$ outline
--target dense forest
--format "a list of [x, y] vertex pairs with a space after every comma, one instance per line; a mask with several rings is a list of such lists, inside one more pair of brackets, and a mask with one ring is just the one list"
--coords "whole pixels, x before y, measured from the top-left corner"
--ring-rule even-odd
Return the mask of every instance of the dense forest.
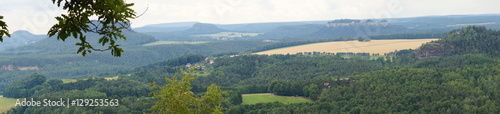
[[[152, 89], [146, 86], [152, 82], [161, 85], [169, 84], [163, 78], [171, 78], [182, 73], [180, 69], [191, 69], [196, 68], [197, 72], [191, 76], [197, 78], [191, 84], [191, 91], [198, 96], [202, 96], [209, 86], [215, 84], [228, 93], [221, 106], [225, 108], [224, 112], [229, 114], [286, 113], [500, 113], [500, 61], [498, 54], [500, 39], [500, 31], [490, 29], [480, 26], [471, 26], [447, 32], [440, 40], [422, 45], [418, 50], [402, 50], [395, 52], [394, 56], [389, 56], [373, 59], [358, 57], [345, 58], [339, 55], [303, 55], [299, 54], [291, 55], [241, 55], [230, 57], [208, 57], [204, 54], [194, 54], [181, 56], [164, 61], [142, 66], [132, 70], [113, 74], [121, 77], [117, 80], [106, 80], [102, 78], [95, 77], [63, 84], [61, 80], [55, 79], [48, 80], [45, 76], [38, 74], [31, 74], [22, 80], [14, 82], [5, 89], [4, 97], [21, 98], [25, 97], [38, 99], [45, 98], [101, 98], [120, 99], [121, 106], [115, 107], [17, 107], [12, 109], [7, 113], [131, 113], [154, 112], [151, 108], [158, 100], [147, 95]], [[302, 96], [315, 102], [285, 104], [280, 102], [249, 104], [242, 104], [241, 95], [249, 93], [271, 93], [275, 95], [290, 96]], [[188, 62], [194, 66], [187, 66]]]

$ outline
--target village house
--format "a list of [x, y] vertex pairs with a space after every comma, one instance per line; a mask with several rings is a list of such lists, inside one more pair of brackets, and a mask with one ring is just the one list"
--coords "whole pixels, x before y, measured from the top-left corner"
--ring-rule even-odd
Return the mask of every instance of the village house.
[[330, 88], [330, 83], [324, 83], [324, 88]]

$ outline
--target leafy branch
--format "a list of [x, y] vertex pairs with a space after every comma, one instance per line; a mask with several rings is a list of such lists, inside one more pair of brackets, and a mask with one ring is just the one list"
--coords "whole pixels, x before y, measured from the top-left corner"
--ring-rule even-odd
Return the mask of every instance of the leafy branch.
[[10, 36], [9, 32], [7, 28], [8, 27], [5, 22], [1, 20], [2, 18], [3, 20], [3, 16], [0, 16], [0, 38], [0, 42], [3, 42], [3, 38], [2, 38], [5, 34], [7, 37], [11, 37]]
[[[56, 35], [58, 40], [64, 41], [71, 36], [81, 41], [75, 45], [80, 47], [76, 53], [82, 53], [83, 56], [94, 51], [102, 51], [100, 52], [111, 50], [111, 54], [116, 57], [120, 57], [123, 50], [118, 43], [117, 45], [115, 40], [122, 39], [126, 40], [125, 36], [121, 34], [123, 29], [126, 29], [130, 27], [129, 19], [132, 19], [136, 17], [136, 12], [129, 8], [135, 4], [131, 3], [126, 3], [122, 0], [52, 0], [54, 4], [56, 4], [66, 10], [68, 14], [63, 14], [60, 16], [56, 17], [58, 23], [52, 26], [48, 33], [50, 37]], [[104, 49], [98, 49], [93, 47], [86, 39], [85, 33], [95, 33], [103, 36], [99, 39], [99, 43], [103, 46], [108, 45], [108, 47]], [[91, 21], [90, 18], [95, 16], [98, 17], [97, 21]]]

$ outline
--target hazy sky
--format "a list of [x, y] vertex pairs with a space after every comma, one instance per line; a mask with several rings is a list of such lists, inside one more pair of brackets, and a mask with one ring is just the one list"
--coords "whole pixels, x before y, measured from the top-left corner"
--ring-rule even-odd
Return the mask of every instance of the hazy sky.
[[[384, 18], [407, 17], [434, 15], [482, 14], [500, 14], [499, 0], [126, 0], [137, 4], [132, 8], [140, 14], [144, 12], [149, 5], [149, 8], [145, 14], [139, 18], [132, 20], [132, 27], [139, 27], [150, 24], [176, 22], [197, 21], [207, 23], [229, 24], [238, 23], [269, 22], [296, 21], [327, 20], [350, 18]], [[0, 0], [0, 15], [4, 15], [4, 20], [8, 24], [10, 32], [21, 30], [27, 30], [33, 33], [40, 34], [45, 34], [52, 25], [56, 23], [55, 17], [65, 12], [60, 8], [56, 7], [51, 0]]]

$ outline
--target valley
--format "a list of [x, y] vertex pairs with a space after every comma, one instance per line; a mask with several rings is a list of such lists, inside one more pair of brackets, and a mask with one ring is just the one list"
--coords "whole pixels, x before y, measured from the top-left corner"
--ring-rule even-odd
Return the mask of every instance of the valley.
[[[381, 19], [345, 19], [287, 22], [262, 22], [235, 24], [223, 24], [192, 22], [183, 22], [148, 25], [138, 28], [124, 28], [122, 34], [128, 39], [116, 41], [125, 50], [120, 57], [112, 57], [108, 51], [103, 52], [95, 51], [84, 56], [77, 54], [77, 39], [68, 39], [64, 42], [42, 35], [35, 35], [22, 31], [11, 34], [22, 41], [4, 41], [8, 47], [0, 47], [0, 112], [17, 113], [166, 113], [155, 109], [171, 106], [173, 110], [184, 109], [189, 111], [216, 110], [229, 114], [282, 113], [500, 113], [500, 104], [500, 39], [500, 15], [470, 15], [456, 16], [452, 15]], [[61, 98], [118, 99], [120, 106], [112, 107], [14, 107], [10, 104], [14, 98], [55, 99]], [[99, 45], [100, 35], [86, 32], [88, 42], [100, 48], [107, 47]]]

